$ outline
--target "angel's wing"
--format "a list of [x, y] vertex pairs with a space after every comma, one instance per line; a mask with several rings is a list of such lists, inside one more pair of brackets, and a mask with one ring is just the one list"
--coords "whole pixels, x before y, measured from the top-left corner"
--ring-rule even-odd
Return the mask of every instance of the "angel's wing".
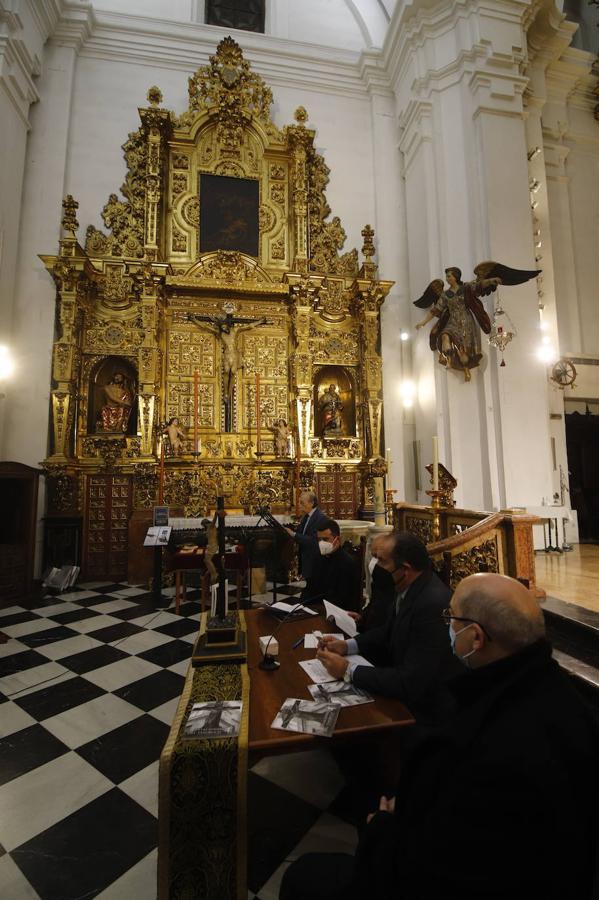
[[522, 284], [538, 276], [541, 270], [523, 270], [512, 268], [495, 261], [485, 261], [480, 263], [474, 268], [474, 272], [478, 280], [483, 280], [495, 278], [499, 278], [503, 285], [512, 286]]
[[418, 300], [414, 301], [414, 305], [423, 309], [428, 308], [434, 304], [443, 292], [444, 283], [442, 279], [434, 279], [428, 286], [422, 295]]

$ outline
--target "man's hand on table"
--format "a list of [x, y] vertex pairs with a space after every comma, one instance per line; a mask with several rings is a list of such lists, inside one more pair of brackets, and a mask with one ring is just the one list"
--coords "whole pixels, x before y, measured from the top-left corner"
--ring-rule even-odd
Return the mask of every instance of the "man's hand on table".
[[323, 649], [340, 656], [344, 656], [347, 655], [347, 642], [344, 640], [340, 640], [331, 635], [323, 634], [319, 641], [319, 649]]
[[[337, 680], [342, 680], [349, 663], [337, 652], [332, 651], [328, 649], [317, 650], [317, 657], [322, 663], [328, 672]], [[330, 641], [329, 646], [331, 643], [340, 644], [345, 644], [345, 641]]]

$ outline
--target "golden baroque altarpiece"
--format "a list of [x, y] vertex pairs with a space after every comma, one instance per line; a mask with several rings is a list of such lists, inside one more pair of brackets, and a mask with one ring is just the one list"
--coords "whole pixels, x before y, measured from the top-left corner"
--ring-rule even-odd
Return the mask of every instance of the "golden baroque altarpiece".
[[[295, 124], [278, 129], [270, 119], [271, 91], [251, 69], [234, 40], [225, 38], [210, 61], [189, 79], [189, 108], [179, 117], [163, 107], [159, 88], [148, 90], [148, 106], [139, 110], [141, 124], [123, 146], [128, 171], [120, 199], [113, 193], [102, 211], [105, 232], [89, 226], [84, 247], [77, 240], [76, 202], [70, 195], [63, 203], [63, 234], [58, 255], [41, 257], [57, 286], [57, 330], [53, 354], [51, 451], [44, 464], [48, 480], [48, 515], [83, 517], [84, 574], [111, 570], [118, 575], [127, 553], [127, 521], [133, 510], [152, 507], [158, 500], [161, 441], [165, 443], [164, 503], [198, 516], [214, 508], [217, 493], [223, 493], [227, 507], [251, 511], [265, 501], [276, 511], [292, 511], [298, 486], [315, 486], [327, 511], [342, 518], [354, 518], [359, 508], [373, 508], [373, 474], [381, 475], [382, 389], [379, 311], [392, 283], [377, 279], [372, 229], [365, 225], [361, 265], [356, 250], [340, 253], [346, 238], [339, 219], [331, 216], [325, 194], [329, 172], [302, 107], [295, 111]], [[163, 435], [170, 421], [177, 419], [182, 441], [175, 449]], [[208, 175], [217, 189], [210, 208], [202, 200]], [[231, 325], [227, 352], [224, 323], [228, 314]], [[274, 439], [282, 421], [286, 437]]]

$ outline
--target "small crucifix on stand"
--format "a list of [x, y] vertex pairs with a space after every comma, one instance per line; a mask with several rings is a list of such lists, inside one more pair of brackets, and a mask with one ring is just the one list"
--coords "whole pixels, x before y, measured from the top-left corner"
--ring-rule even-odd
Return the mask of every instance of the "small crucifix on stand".
[[224, 303], [223, 308], [225, 316], [217, 316], [188, 314], [187, 319], [200, 328], [216, 335], [222, 345], [223, 377], [223, 393], [225, 412], [225, 432], [230, 433], [233, 429], [233, 400], [236, 374], [242, 363], [240, 356], [240, 349], [237, 338], [241, 332], [252, 330], [262, 325], [271, 324], [265, 317], [257, 318], [239, 318], [234, 315], [235, 307], [233, 303]]

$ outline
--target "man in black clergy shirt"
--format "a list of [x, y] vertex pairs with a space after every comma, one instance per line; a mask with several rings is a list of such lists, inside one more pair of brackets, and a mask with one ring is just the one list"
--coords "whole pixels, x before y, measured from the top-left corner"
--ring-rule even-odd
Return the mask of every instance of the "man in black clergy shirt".
[[[344, 642], [324, 636], [325, 648], [316, 654], [332, 676], [352, 683], [369, 692], [399, 699], [404, 702], [420, 721], [435, 720], [445, 714], [450, 705], [450, 699], [445, 687], [446, 682], [459, 668], [452, 654], [441, 612], [449, 604], [450, 592], [433, 571], [431, 561], [425, 546], [419, 538], [409, 532], [396, 532], [379, 540], [377, 546], [378, 564], [391, 574], [395, 583], [396, 595], [385, 624]], [[343, 656], [356, 653], [363, 655], [374, 667], [352, 666]]]
[[402, 770], [396, 797], [380, 799], [378, 812], [370, 816], [355, 857], [344, 854], [310, 854], [300, 858], [285, 872], [280, 893], [281, 900], [558, 900], [591, 900], [596, 869], [599, 737], [597, 723], [568, 678], [560, 670], [545, 639], [543, 615], [536, 598], [521, 584], [505, 576], [487, 573], [467, 577], [459, 585], [444, 616], [449, 628], [447, 639], [464, 670], [450, 685], [457, 704], [451, 720], [428, 736]]
[[356, 563], [348, 553], [341, 547], [340, 530], [338, 523], [331, 518], [321, 523], [317, 533], [320, 558], [316, 560], [311, 583], [311, 597], [326, 600], [346, 610], [358, 612], [361, 605], [361, 580]]

